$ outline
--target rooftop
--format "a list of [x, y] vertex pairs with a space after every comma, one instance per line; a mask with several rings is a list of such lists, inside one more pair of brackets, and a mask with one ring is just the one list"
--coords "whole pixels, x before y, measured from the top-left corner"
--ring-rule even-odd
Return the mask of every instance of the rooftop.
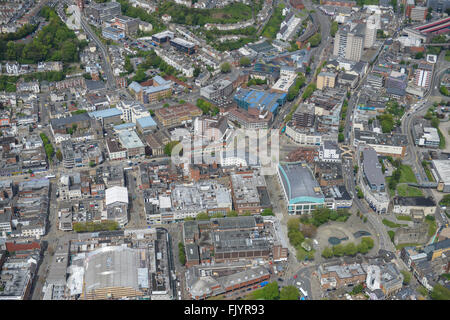
[[283, 184], [284, 189], [287, 194], [289, 203], [292, 204], [304, 202], [324, 203], [324, 197], [318, 183], [307, 165], [300, 163], [286, 163], [284, 164], [279, 164], [279, 175]]

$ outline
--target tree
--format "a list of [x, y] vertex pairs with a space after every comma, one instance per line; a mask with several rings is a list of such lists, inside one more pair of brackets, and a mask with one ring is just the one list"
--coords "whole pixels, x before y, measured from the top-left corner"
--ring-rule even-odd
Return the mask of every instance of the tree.
[[180, 143], [179, 141], [173, 141], [169, 142], [169, 143], [165, 145], [164, 150], [165, 154], [169, 156], [171, 156], [171, 153], [173, 149], [176, 145]]
[[295, 287], [296, 286], [290, 285], [282, 288], [280, 292], [280, 300], [298, 300], [300, 295], [299, 290]]
[[333, 38], [338, 30], [338, 23], [335, 21], [333, 21], [331, 25], [330, 32], [330, 33]]
[[349, 243], [344, 247], [344, 251], [346, 255], [354, 256], [357, 252], [357, 248], [355, 244], [353, 243]]
[[374, 240], [372, 238], [368, 237], [363, 237], [361, 241], [361, 243], [365, 243], [367, 246], [369, 250], [373, 248], [374, 246]]
[[226, 62], [224, 63], [220, 66], [220, 68], [222, 73], [229, 73], [231, 71], [231, 67], [230, 63]]
[[436, 284], [433, 288], [430, 295], [433, 300], [450, 300], [450, 290], [440, 284]]
[[59, 160], [57, 161], [62, 161], [63, 157], [61, 150], [58, 148], [56, 152], [56, 158]]
[[403, 284], [405, 285], [409, 285], [411, 280], [411, 273], [407, 271], [401, 270], [401, 272], [403, 276]]
[[350, 294], [353, 295], [359, 294], [363, 292], [363, 288], [364, 289], [362, 284], [357, 284], [357, 285], [353, 287], [353, 289]]
[[196, 220], [209, 220], [210, 218], [208, 214], [209, 213], [203, 212], [202, 212], [198, 214], [197, 213]]
[[234, 210], [232, 210], [227, 213], [227, 217], [237, 217], [238, 215], [238, 213]]
[[326, 247], [322, 252], [322, 256], [327, 259], [333, 257], [334, 254], [332, 249], [328, 247]]
[[344, 251], [344, 247], [340, 244], [333, 246], [332, 249], [333, 255], [338, 257], [343, 256], [345, 252]]
[[240, 60], [240, 64], [241, 66], [245, 66], [245, 67], [250, 65], [251, 63], [250, 59], [247, 57], [241, 57]]
[[316, 47], [320, 44], [321, 40], [321, 34], [319, 33], [314, 34], [309, 40], [309, 44], [310, 42], [311, 47]]
[[310, 238], [314, 238], [315, 237], [317, 233], [317, 229], [314, 225], [310, 224], [302, 224], [301, 229], [302, 234], [306, 237]]
[[290, 230], [299, 230], [300, 226], [300, 222], [299, 218], [298, 218], [293, 217], [289, 219], [287, 223], [287, 229]]
[[357, 245], [357, 248], [358, 252], [364, 254], [368, 252], [369, 250], [366, 243], [361, 242], [361, 243]]
[[265, 300], [276, 300], [280, 298], [280, 296], [279, 287], [277, 282], [271, 282], [264, 287], [263, 292], [263, 296]]
[[179, 251], [179, 261], [181, 265], [185, 265], [186, 261], [185, 250], [184, 244], [181, 242], [180, 241], [178, 245]]

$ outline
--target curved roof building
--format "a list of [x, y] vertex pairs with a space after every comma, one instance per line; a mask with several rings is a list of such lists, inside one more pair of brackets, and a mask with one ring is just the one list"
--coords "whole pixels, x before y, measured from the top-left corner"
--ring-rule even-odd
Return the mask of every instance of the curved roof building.
[[325, 198], [310, 168], [305, 164], [298, 162], [293, 163], [280, 163], [278, 166], [278, 176], [283, 189], [288, 208], [288, 214], [300, 214], [309, 213], [317, 208], [324, 207]]

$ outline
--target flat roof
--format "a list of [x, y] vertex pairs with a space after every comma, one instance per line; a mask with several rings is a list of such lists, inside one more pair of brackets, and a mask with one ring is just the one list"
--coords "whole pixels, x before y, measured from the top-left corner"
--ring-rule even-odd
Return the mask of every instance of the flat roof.
[[89, 116], [90, 116], [97, 119], [100, 118], [105, 118], [122, 115], [122, 111], [120, 109], [116, 108], [110, 108], [108, 109], [101, 110], [90, 112], [89, 111]]
[[123, 131], [119, 133], [118, 134], [119, 139], [125, 149], [130, 149], [134, 148], [145, 147], [145, 146], [140, 139], [135, 131]]
[[157, 125], [156, 123], [151, 116], [146, 116], [148, 117], [144, 117], [137, 119], [138, 124], [143, 128], [152, 127]]

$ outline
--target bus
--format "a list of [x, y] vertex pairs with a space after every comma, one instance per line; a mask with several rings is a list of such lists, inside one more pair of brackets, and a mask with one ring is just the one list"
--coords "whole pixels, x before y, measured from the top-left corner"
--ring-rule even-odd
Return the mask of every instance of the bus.
[[52, 174], [53, 175], [47, 175], [46, 178], [49, 179], [55, 178], [56, 176]]
[[299, 289], [302, 293], [304, 297], [308, 297], [308, 293], [302, 288], [300, 287]]
[[130, 167], [126, 167], [122, 170], [126, 170], [124, 171], [128, 170], [132, 170], [134, 168]]

